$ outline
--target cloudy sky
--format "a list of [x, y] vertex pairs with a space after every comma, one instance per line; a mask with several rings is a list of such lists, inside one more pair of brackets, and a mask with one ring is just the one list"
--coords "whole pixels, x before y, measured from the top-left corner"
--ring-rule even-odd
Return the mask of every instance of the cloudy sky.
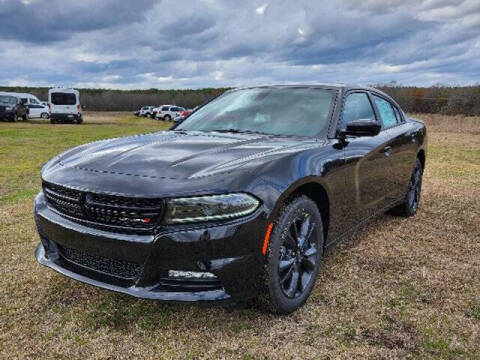
[[119, 88], [195, 88], [275, 83], [347, 82], [364, 84], [385, 83], [393, 80], [403, 84], [425, 85], [438, 84], [480, 84], [480, 0], [259, 0], [0, 0], [0, 85], [65, 86]]

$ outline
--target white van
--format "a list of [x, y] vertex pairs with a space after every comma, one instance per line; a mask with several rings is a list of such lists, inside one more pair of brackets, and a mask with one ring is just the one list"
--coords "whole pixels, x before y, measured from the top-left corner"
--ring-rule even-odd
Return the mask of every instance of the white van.
[[52, 124], [59, 122], [63, 122], [68, 121], [73, 122], [75, 121], [79, 124], [83, 122], [82, 111], [78, 91], [74, 89], [62, 88], [51, 88], [48, 93], [48, 102], [50, 110], [50, 120]]
[[34, 95], [27, 93], [23, 93], [7, 92], [3, 94], [11, 95], [19, 98], [22, 103], [29, 109], [28, 118], [39, 118], [48, 119], [49, 115], [49, 111], [48, 106], [46, 106]]

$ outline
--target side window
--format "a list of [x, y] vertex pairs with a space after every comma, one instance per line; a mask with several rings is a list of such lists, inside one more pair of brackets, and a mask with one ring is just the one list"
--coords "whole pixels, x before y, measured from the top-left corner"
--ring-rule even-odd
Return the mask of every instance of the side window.
[[169, 107], [167, 106], [163, 106], [165, 107], [162, 107], [161, 111], [169, 111]]
[[374, 95], [374, 100], [382, 121], [383, 123], [384, 128], [389, 128], [396, 125], [397, 124], [397, 120], [396, 115], [391, 104], [387, 101], [382, 98], [378, 97]]
[[35, 104], [36, 105], [40, 103], [35, 99], [33, 98], [29, 98], [31, 104]]
[[401, 124], [403, 121], [402, 115], [401, 114], [397, 107], [393, 106], [393, 107], [397, 121], [397, 124]]
[[342, 128], [345, 128], [347, 124], [353, 121], [362, 119], [366, 119], [375, 120], [375, 114], [369, 99], [366, 93], [354, 93], [349, 95], [346, 99], [343, 112], [342, 123]]

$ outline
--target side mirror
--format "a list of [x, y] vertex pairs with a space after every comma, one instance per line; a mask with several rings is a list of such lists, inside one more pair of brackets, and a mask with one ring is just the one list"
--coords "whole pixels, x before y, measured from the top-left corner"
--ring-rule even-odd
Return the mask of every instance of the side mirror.
[[375, 136], [379, 133], [381, 129], [381, 125], [375, 121], [370, 119], [361, 119], [350, 122], [347, 126], [345, 130], [341, 131], [342, 135], [365, 136]]

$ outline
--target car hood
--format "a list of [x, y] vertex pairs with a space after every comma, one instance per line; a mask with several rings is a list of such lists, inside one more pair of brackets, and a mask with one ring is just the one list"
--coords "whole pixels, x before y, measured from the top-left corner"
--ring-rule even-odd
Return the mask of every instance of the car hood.
[[299, 151], [316, 143], [316, 139], [303, 139], [251, 134], [233, 134], [194, 132], [182, 133], [169, 131], [121, 138], [92, 143], [69, 150], [53, 160], [45, 166], [42, 174], [45, 180], [57, 174], [75, 169], [92, 172], [152, 178], [175, 179], [180, 180], [198, 178], [226, 173], [255, 164], [262, 160], [288, 153]]

